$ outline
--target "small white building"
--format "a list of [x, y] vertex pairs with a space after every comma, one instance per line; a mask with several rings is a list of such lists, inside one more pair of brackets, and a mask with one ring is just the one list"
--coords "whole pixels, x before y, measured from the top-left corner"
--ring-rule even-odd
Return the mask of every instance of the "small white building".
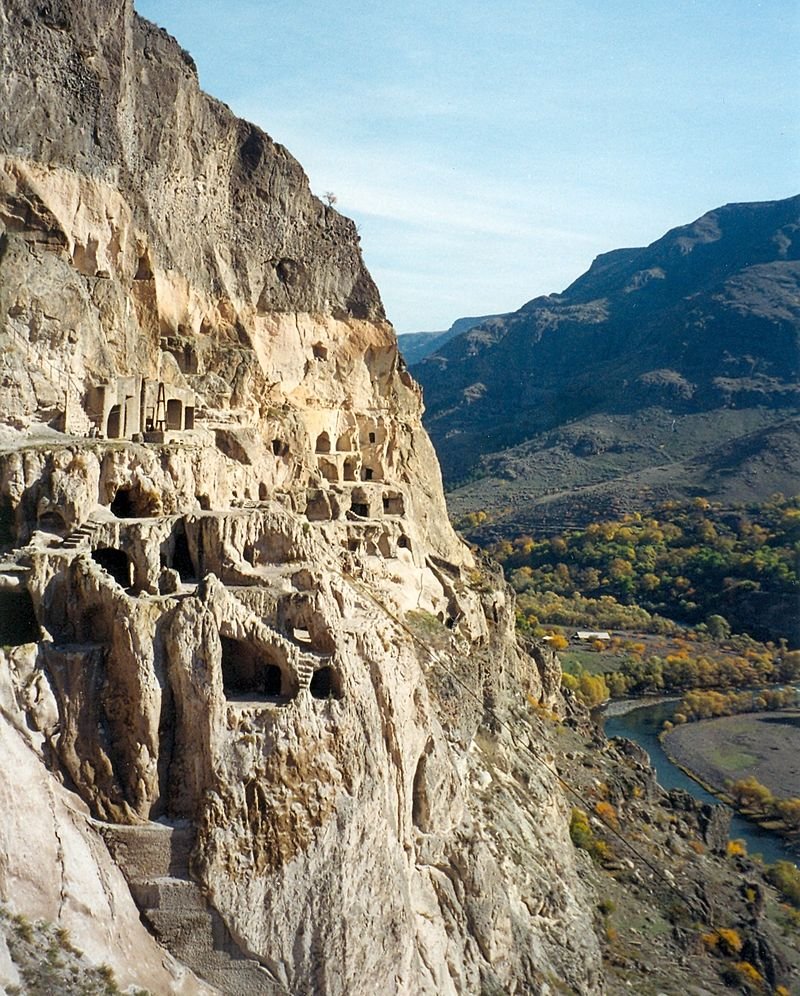
[[574, 634], [574, 639], [584, 642], [589, 642], [597, 640], [605, 641], [609, 641], [611, 637], [610, 633], [606, 631], [577, 630]]

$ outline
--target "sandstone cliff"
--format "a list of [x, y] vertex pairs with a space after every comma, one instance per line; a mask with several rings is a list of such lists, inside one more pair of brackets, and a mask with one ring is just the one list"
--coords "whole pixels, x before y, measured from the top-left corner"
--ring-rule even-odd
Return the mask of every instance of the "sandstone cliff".
[[5, 0], [0, 5], [0, 343], [0, 529], [6, 552], [0, 573], [4, 638], [0, 731], [14, 760], [0, 775], [5, 811], [0, 897], [16, 911], [68, 925], [89, 955], [112, 964], [121, 982], [166, 991], [203, 992], [205, 985], [165, 955], [135, 916], [131, 893], [152, 930], [174, 953], [225, 992], [430, 993], [545, 992], [555, 979], [579, 992], [600, 992], [598, 946], [566, 827], [567, 807], [552, 773], [519, 754], [525, 741], [547, 756], [547, 724], [529, 704], [558, 710], [558, 663], [544, 652], [530, 658], [514, 644], [512, 606], [501, 582], [486, 575], [448, 525], [437, 461], [420, 421], [420, 394], [401, 362], [376, 289], [363, 265], [354, 225], [313, 196], [300, 166], [283, 147], [200, 91], [191, 58], [163, 31], [136, 16], [129, 1]]

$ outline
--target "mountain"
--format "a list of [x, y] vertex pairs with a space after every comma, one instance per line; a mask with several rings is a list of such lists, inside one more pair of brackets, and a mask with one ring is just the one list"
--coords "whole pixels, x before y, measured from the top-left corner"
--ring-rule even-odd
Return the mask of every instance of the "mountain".
[[494, 509], [496, 529], [518, 519], [533, 527], [548, 516], [561, 518], [577, 507], [583, 516], [695, 493], [725, 501], [760, 499], [777, 490], [797, 490], [800, 336], [800, 196], [780, 201], [726, 205], [671, 231], [646, 248], [622, 249], [599, 256], [588, 271], [562, 293], [536, 298], [511, 315], [491, 320], [455, 338], [412, 368], [424, 391], [427, 426], [437, 448], [454, 510]]
[[398, 334], [398, 346], [408, 367], [418, 362], [439, 349], [451, 339], [473, 328], [499, 316], [484, 316], [482, 317], [468, 317], [457, 319], [446, 331], [406, 333]]
[[[61, 946], [42, 956], [40, 992], [75, 992], [60, 954], [67, 931], [90, 965], [112, 968], [120, 988], [163, 993], [439, 994], [543, 991], [545, 977], [577, 993], [597, 992], [602, 969], [594, 906], [569, 835], [569, 808], [555, 773], [543, 765], [522, 771], [521, 740], [549, 752], [553, 729], [529, 712], [529, 702], [563, 713], [559, 662], [549, 649], [517, 643], [511, 593], [455, 535], [448, 522], [438, 465], [421, 421], [421, 403], [360, 253], [355, 225], [313, 195], [302, 167], [283, 146], [200, 90], [193, 61], [167, 33], [136, 15], [130, 0], [7, 0], [0, 16], [0, 740], [0, 986], [22, 991], [36, 939], [61, 930]], [[489, 787], [502, 777], [519, 784], [513, 792]]]
[[630, 742], [607, 741], [578, 700], [560, 687], [561, 667], [551, 648], [516, 637], [514, 598], [495, 568], [461, 542], [449, 525], [437, 460], [421, 421], [421, 392], [408, 373], [361, 253], [355, 225], [313, 195], [302, 167], [281, 144], [200, 90], [193, 61], [168, 34], [136, 15], [130, 0], [5, 0], [0, 7], [0, 832], [0, 991], [63, 994], [131, 991], [190, 996], [374, 996], [717, 991], [727, 966], [700, 938], [719, 914], [749, 965], [775, 988], [796, 975], [800, 959], [792, 934], [769, 917], [778, 900], [755, 863], [728, 859], [726, 811], [659, 788], [646, 754]]

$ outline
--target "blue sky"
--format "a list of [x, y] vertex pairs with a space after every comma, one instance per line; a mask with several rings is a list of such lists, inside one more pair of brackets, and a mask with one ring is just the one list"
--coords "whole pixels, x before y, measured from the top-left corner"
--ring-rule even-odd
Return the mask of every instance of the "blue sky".
[[398, 332], [443, 329], [458, 317], [513, 310], [536, 295], [561, 290], [587, 268], [596, 254], [624, 246], [644, 245], [723, 202], [784, 198], [800, 191], [800, 4], [795, 0], [457, 0], [396, 0], [392, 4], [363, 0], [227, 0], [222, 4], [199, 0], [135, 0], [136, 10], [173, 33], [196, 60], [202, 86], [286, 146], [303, 164], [315, 193], [335, 192], [340, 210], [358, 221], [366, 260]]

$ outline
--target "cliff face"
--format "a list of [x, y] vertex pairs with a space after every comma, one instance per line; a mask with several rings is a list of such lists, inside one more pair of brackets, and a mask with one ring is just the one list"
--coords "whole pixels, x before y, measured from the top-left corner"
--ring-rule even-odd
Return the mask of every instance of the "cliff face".
[[[528, 704], [558, 709], [558, 663], [544, 651], [528, 658], [513, 641], [513, 607], [499, 581], [486, 577], [448, 525], [436, 460], [420, 421], [420, 393], [399, 360], [393, 333], [360, 255], [354, 225], [312, 196], [302, 169], [282, 147], [199, 90], [192, 61], [167, 34], [136, 16], [129, 2], [2, 3], [0, 162], [1, 515], [3, 542], [2, 732], [22, 760], [2, 773], [4, 797], [13, 801], [15, 773], [34, 800], [27, 825], [9, 824], [0, 872], [0, 897], [27, 915], [48, 917], [95, 941], [81, 946], [114, 965], [120, 979], [164, 991], [203, 991], [176, 962], [161, 968], [155, 943], [138, 921], [115, 860], [157, 937], [223, 991], [363, 993], [538, 992], [553, 978], [584, 992], [599, 992], [597, 941], [566, 829], [567, 806], [551, 773], [519, 755], [526, 740], [547, 755], [547, 725]], [[59, 875], [30, 859], [33, 839], [59, 856]], [[92, 898], [85, 885], [87, 867], [109, 886]], [[72, 814], [68, 842], [53, 797]], [[512, 725], [482, 725], [487, 707]], [[92, 933], [98, 916], [114, 925], [107, 937]]]

